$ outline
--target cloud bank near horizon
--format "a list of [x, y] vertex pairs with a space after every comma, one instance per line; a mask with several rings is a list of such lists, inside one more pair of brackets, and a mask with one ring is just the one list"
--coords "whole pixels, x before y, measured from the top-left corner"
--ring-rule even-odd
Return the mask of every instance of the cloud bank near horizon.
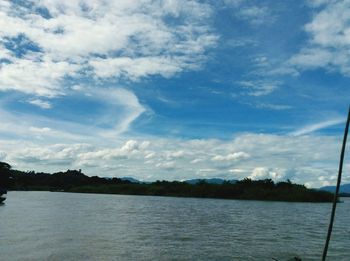
[[[192, 178], [208, 178], [219, 177], [227, 179], [242, 179], [246, 177], [254, 179], [263, 179], [270, 178], [276, 181], [290, 180], [305, 184], [310, 187], [317, 187], [333, 184], [336, 177], [338, 156], [340, 141], [334, 137], [316, 136], [301, 136], [297, 137], [262, 134], [242, 134], [229, 141], [215, 139], [203, 140], [159, 139], [160, 138], [120, 140], [113, 146], [103, 146], [96, 144], [81, 143], [67, 144], [57, 144], [45, 146], [27, 142], [1, 142], [1, 159], [13, 163], [14, 167], [25, 170], [48, 171], [58, 171], [70, 168], [76, 169], [81, 168], [87, 175], [96, 175], [105, 177], [128, 176], [147, 181], [164, 180], [182, 180]], [[345, 176], [343, 182], [350, 182], [349, 178]], [[345, 166], [345, 171], [350, 170], [350, 164]]]

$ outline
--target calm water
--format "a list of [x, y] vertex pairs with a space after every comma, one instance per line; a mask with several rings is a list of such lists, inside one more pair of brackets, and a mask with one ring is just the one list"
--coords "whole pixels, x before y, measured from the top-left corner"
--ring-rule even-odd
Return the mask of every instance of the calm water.
[[[304, 260], [320, 260], [327, 228], [331, 204], [291, 203], [182, 198], [59, 193], [47, 192], [10, 192], [5, 205], [0, 206], [0, 260], [178, 260], [272, 260], [272, 258], [283, 260], [299, 255]], [[350, 200], [338, 205], [335, 226], [329, 253], [329, 260], [350, 260]]]

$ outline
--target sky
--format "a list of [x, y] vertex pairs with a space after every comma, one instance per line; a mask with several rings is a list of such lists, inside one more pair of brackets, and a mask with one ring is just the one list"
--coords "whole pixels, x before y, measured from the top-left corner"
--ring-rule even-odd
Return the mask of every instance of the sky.
[[[335, 184], [342, 138], [350, 98], [350, 1], [322, 0], [275, 1], [271, 0], [137, 0], [79, 0], [34, 0], [0, 1], [0, 161], [7, 162], [17, 169], [53, 172], [71, 169], [80, 169], [89, 176], [114, 177], [130, 176], [144, 181], [167, 180], [182, 180], [194, 178], [255, 179], [271, 178], [276, 181], [290, 180], [313, 187]], [[344, 183], [350, 182], [350, 159], [345, 161]]]

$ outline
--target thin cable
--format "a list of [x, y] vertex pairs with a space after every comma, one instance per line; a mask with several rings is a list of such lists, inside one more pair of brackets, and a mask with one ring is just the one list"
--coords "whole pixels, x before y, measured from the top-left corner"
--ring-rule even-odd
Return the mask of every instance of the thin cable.
[[346, 144], [349, 126], [350, 120], [350, 106], [349, 108], [348, 115], [345, 129], [344, 134], [341, 152], [340, 159], [338, 175], [336, 189], [334, 196], [332, 208], [331, 217], [328, 230], [327, 237], [323, 252], [322, 261], [325, 261], [326, 259], [329, 243], [330, 240], [333, 227], [334, 220], [336, 208], [336, 206], [338, 199], [339, 191], [341, 180], [345, 150]]

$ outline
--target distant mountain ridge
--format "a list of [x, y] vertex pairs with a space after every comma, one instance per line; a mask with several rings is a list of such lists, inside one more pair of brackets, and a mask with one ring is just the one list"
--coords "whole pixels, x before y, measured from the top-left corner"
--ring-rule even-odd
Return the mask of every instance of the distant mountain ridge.
[[121, 180], [126, 181], [128, 181], [132, 183], [144, 183], [134, 178], [130, 177], [122, 177]]
[[205, 182], [209, 184], [218, 184], [220, 185], [224, 183], [224, 182], [228, 182], [232, 184], [234, 184], [238, 181], [236, 180], [226, 180], [219, 178], [210, 178], [208, 179], [192, 179], [183, 181], [183, 182], [194, 185], [195, 184], [197, 184], [201, 182]]
[[[205, 182], [209, 184], [216, 184], [220, 185], [224, 183], [224, 182], [228, 182], [232, 184], [234, 184], [238, 181], [236, 180], [227, 180], [219, 178], [210, 178], [206, 179], [191, 179], [182, 181], [182, 182], [194, 185], [199, 183], [201, 182]], [[147, 182], [141, 181], [131, 177], [121, 177], [123, 178], [119, 178], [124, 181], [128, 181], [132, 183], [150, 183], [152, 182]]]
[[[342, 184], [344, 185], [340, 185], [340, 187], [339, 192], [342, 193], [350, 193], [350, 184]], [[336, 186], [325, 186], [318, 189], [320, 189], [321, 190], [330, 192], [334, 193], [336, 189]]]

